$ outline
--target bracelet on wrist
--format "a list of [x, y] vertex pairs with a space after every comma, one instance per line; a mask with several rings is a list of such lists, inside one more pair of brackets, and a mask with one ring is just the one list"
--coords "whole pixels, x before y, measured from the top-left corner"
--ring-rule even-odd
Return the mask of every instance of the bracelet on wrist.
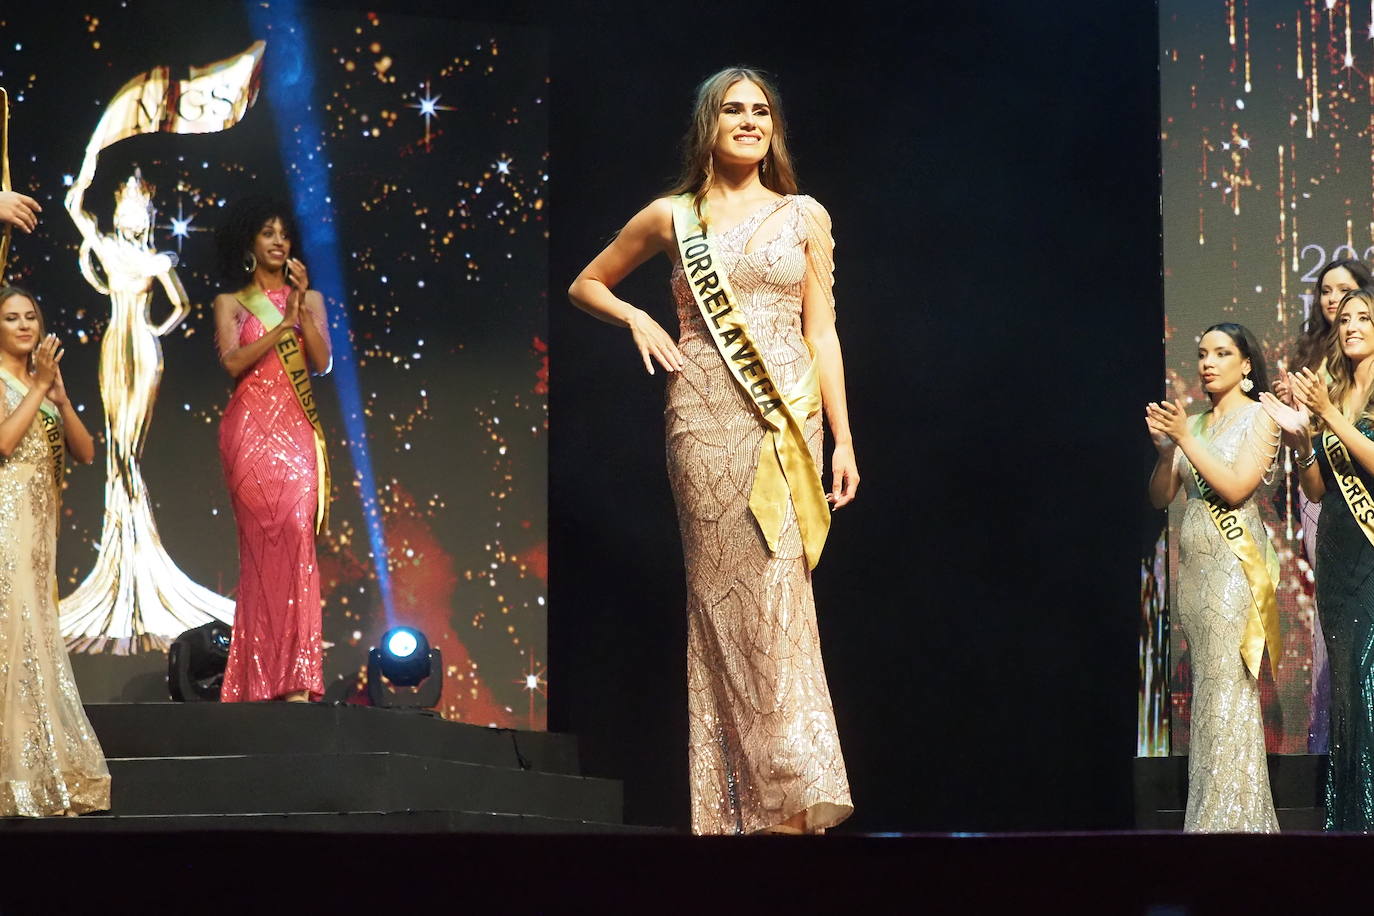
[[1305, 470], [1311, 467], [1317, 460], [1317, 455], [1315, 449], [1308, 453], [1306, 457], [1302, 456], [1298, 449], [1292, 449], [1293, 455], [1296, 466], [1300, 469]]

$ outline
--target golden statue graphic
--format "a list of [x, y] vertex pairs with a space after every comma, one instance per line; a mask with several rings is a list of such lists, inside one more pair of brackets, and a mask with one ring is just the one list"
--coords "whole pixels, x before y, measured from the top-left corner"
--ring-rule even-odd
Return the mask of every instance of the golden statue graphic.
[[[225, 130], [238, 122], [256, 98], [265, 43], [257, 42], [240, 55], [192, 70], [188, 80], [171, 80], [167, 67], [157, 67], [127, 83], [105, 110], [88, 145], [82, 168], [66, 197], [66, 208], [82, 237], [79, 260], [83, 277], [111, 303], [111, 318], [100, 345], [99, 382], [105, 412], [106, 456], [105, 512], [96, 562], [88, 576], [60, 605], [60, 629], [71, 651], [127, 653], [164, 648], [178, 633], [213, 619], [232, 621], [234, 602], [192, 581], [176, 566], [160, 541], [148, 490], [139, 466], [163, 368], [160, 338], [177, 327], [190, 313], [190, 302], [175, 271], [176, 256], [153, 248], [153, 189], [137, 170], [116, 192], [112, 233], [102, 233], [95, 217], [84, 210], [84, 197], [94, 177], [100, 152], [115, 142], [144, 132], [201, 133]], [[150, 315], [156, 280], [166, 292], [173, 309], [166, 319], [155, 325]]]
[[[99, 366], [99, 386], [105, 410], [106, 458], [105, 513], [95, 568], [70, 596], [60, 602], [61, 631], [74, 651], [112, 651], [117, 654], [162, 647], [180, 632], [213, 619], [231, 621], [235, 603], [191, 581], [175, 564], [161, 544], [148, 492], [139, 465], [163, 368], [160, 338], [177, 327], [190, 314], [190, 303], [175, 270], [175, 256], [153, 250], [153, 190], [137, 171], [115, 194], [114, 232], [102, 235], [94, 217], [82, 210], [82, 194], [69, 194], [66, 207], [81, 234], [80, 265], [84, 278], [111, 301], [111, 317], [102, 339]], [[172, 311], [159, 325], [150, 321], [154, 279], [160, 283], [171, 301]]]

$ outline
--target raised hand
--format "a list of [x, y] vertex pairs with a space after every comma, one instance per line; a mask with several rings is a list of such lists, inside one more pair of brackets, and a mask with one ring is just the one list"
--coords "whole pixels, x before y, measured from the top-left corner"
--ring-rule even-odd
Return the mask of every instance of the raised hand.
[[0, 191], [0, 222], [8, 223], [27, 233], [32, 233], [37, 226], [38, 214], [42, 209], [36, 200], [21, 193], [10, 191]]
[[1273, 393], [1285, 404], [1291, 407], [1298, 406], [1295, 400], [1291, 384], [1289, 380], [1289, 373], [1285, 370], [1280, 370], [1278, 376], [1273, 380], [1272, 385]]
[[46, 392], [51, 391], [58, 374], [58, 365], [64, 352], [60, 349], [60, 342], [55, 335], [48, 335], [40, 343], [34, 353], [34, 375], [36, 384]]
[[1153, 402], [1146, 405], [1146, 423], [1157, 449], [1161, 450], [1178, 443], [1189, 435], [1188, 426], [1188, 417], [1181, 401], [1176, 400], [1172, 402], [1167, 401]]
[[650, 375], [654, 374], [653, 360], [657, 360], [667, 372], [680, 371], [684, 366], [684, 361], [675, 343], [656, 321], [641, 310], [635, 309], [627, 321], [635, 345], [641, 354], [646, 370]]
[[1287, 404], [1269, 392], [1261, 392], [1259, 400], [1262, 408], [1282, 428], [1285, 444], [1290, 447], [1297, 448], [1311, 440], [1311, 413], [1305, 404], [1296, 408]]
[[1291, 373], [1289, 377], [1297, 400], [1308, 408], [1313, 416], [1323, 416], [1332, 406], [1326, 384], [1310, 368], [1304, 368], [1295, 373]]

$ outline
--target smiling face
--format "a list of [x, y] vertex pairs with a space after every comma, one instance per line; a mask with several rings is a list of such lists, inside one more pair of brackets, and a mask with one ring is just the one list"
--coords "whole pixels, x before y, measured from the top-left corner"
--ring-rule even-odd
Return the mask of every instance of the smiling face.
[[0, 351], [25, 360], [41, 340], [44, 331], [41, 313], [33, 301], [22, 293], [8, 296], [0, 305]]
[[1204, 391], [1215, 398], [1226, 393], [1239, 384], [1251, 368], [1250, 360], [1244, 357], [1232, 337], [1221, 330], [1212, 330], [1203, 335], [1198, 348], [1198, 370]]
[[1320, 305], [1327, 321], [1334, 324], [1340, 302], [1345, 294], [1360, 287], [1356, 279], [1346, 267], [1333, 267], [1320, 276], [1318, 293]]
[[1371, 317], [1370, 304], [1361, 295], [1349, 299], [1341, 309], [1336, 323], [1338, 339], [1345, 356], [1355, 362], [1360, 362], [1374, 353], [1374, 321]]
[[763, 90], [756, 84], [747, 80], [739, 80], [727, 89], [718, 114], [716, 140], [711, 154], [717, 161], [732, 164], [757, 164], [766, 157], [773, 131], [771, 107]]
[[265, 222], [254, 237], [253, 244], [253, 253], [259, 265], [273, 271], [282, 269], [291, 252], [291, 241], [280, 219], [275, 216]]

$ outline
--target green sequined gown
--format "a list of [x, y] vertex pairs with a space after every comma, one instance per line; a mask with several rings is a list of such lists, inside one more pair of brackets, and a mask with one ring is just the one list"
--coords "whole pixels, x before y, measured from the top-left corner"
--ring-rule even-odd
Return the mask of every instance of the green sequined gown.
[[[1316, 546], [1316, 597], [1329, 658], [1331, 680], [1330, 735], [1326, 792], [1326, 830], [1369, 833], [1374, 829], [1374, 549], [1355, 520], [1340, 490], [1318, 438], [1315, 444], [1326, 489]], [[1366, 488], [1374, 493], [1374, 478], [1356, 462], [1355, 467]], [[1362, 418], [1356, 426], [1368, 438], [1374, 441], [1374, 423]]]

